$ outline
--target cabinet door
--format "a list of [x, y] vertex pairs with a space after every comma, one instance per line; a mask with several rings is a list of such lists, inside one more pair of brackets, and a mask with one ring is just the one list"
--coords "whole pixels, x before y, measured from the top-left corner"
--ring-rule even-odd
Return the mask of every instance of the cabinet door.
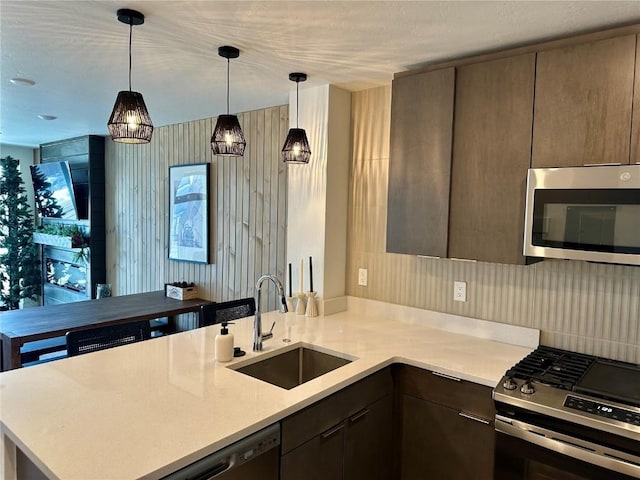
[[635, 82], [633, 104], [632, 134], [631, 143], [631, 163], [640, 163], [640, 35], [637, 36], [636, 49]]
[[401, 476], [403, 480], [422, 480], [427, 479], [450, 480], [484, 480], [493, 478], [493, 465], [495, 437], [494, 427], [461, 416], [458, 411], [404, 394], [402, 398], [402, 433]]
[[343, 454], [345, 438], [345, 421], [321, 434], [314, 437], [307, 442], [281, 457], [280, 474], [281, 480], [298, 480], [302, 479], [315, 480], [339, 480], [343, 478]]
[[533, 97], [535, 66], [535, 53], [459, 67], [457, 71], [453, 161], [452, 168], [450, 224], [449, 231], [449, 257], [500, 263], [521, 264], [525, 262], [522, 251], [527, 170], [530, 164], [531, 140], [531, 125], [533, 114]]
[[386, 368], [322, 400], [282, 420], [282, 439], [281, 450], [283, 455], [313, 438], [361, 411], [366, 406], [374, 403], [379, 399], [391, 393], [393, 389], [393, 379], [390, 368]]
[[539, 52], [537, 58], [532, 158], [532, 167], [555, 167], [610, 163], [628, 163], [631, 128], [631, 116], [636, 46], [636, 34]]
[[447, 257], [447, 242], [450, 184], [451, 150], [455, 75], [453, 67], [440, 70], [398, 78], [393, 81], [392, 94], [387, 227], [387, 252]]
[[393, 405], [392, 396], [388, 395], [348, 418], [346, 422], [347, 426], [344, 456], [345, 480], [387, 480], [392, 478], [392, 459], [393, 443], [392, 439]]

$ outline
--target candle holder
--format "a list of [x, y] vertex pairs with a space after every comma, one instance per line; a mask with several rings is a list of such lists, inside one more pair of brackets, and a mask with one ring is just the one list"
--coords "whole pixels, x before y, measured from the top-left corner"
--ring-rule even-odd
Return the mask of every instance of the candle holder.
[[305, 303], [305, 294], [304, 292], [300, 292], [296, 294], [297, 301], [295, 313], [298, 315], [305, 315], [306, 308]]
[[318, 312], [317, 308], [316, 299], [317, 292], [309, 291], [307, 294], [307, 303], [306, 307], [305, 316], [310, 317], [314, 317], [318, 316]]
[[295, 312], [294, 305], [294, 298], [296, 297], [288, 296], [290, 297], [286, 297], [286, 303], [288, 311], [289, 312], [291, 313]]

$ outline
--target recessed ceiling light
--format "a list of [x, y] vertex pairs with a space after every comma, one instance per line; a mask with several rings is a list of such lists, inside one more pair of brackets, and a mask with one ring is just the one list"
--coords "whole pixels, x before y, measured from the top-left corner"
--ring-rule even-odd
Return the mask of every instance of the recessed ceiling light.
[[37, 115], [40, 119], [49, 121], [57, 119], [57, 116], [51, 115], [40, 114], [38, 115]]
[[35, 85], [36, 82], [30, 79], [16, 77], [16, 78], [9, 79], [11, 83], [16, 85], [25, 86], [31, 86]]

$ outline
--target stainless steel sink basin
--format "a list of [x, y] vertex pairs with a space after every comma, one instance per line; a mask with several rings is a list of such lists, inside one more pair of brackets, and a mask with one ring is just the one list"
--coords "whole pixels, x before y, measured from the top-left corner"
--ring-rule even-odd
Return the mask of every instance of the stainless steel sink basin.
[[333, 355], [307, 346], [295, 346], [282, 352], [251, 363], [236, 365], [229, 367], [239, 372], [280, 387], [287, 389], [291, 389], [308, 381], [325, 374], [351, 362], [353, 360], [342, 354]]

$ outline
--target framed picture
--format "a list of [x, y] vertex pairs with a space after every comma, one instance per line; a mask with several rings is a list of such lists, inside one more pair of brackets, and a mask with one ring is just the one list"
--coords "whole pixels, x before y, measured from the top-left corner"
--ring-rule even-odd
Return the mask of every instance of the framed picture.
[[209, 264], [209, 163], [169, 167], [169, 259]]

